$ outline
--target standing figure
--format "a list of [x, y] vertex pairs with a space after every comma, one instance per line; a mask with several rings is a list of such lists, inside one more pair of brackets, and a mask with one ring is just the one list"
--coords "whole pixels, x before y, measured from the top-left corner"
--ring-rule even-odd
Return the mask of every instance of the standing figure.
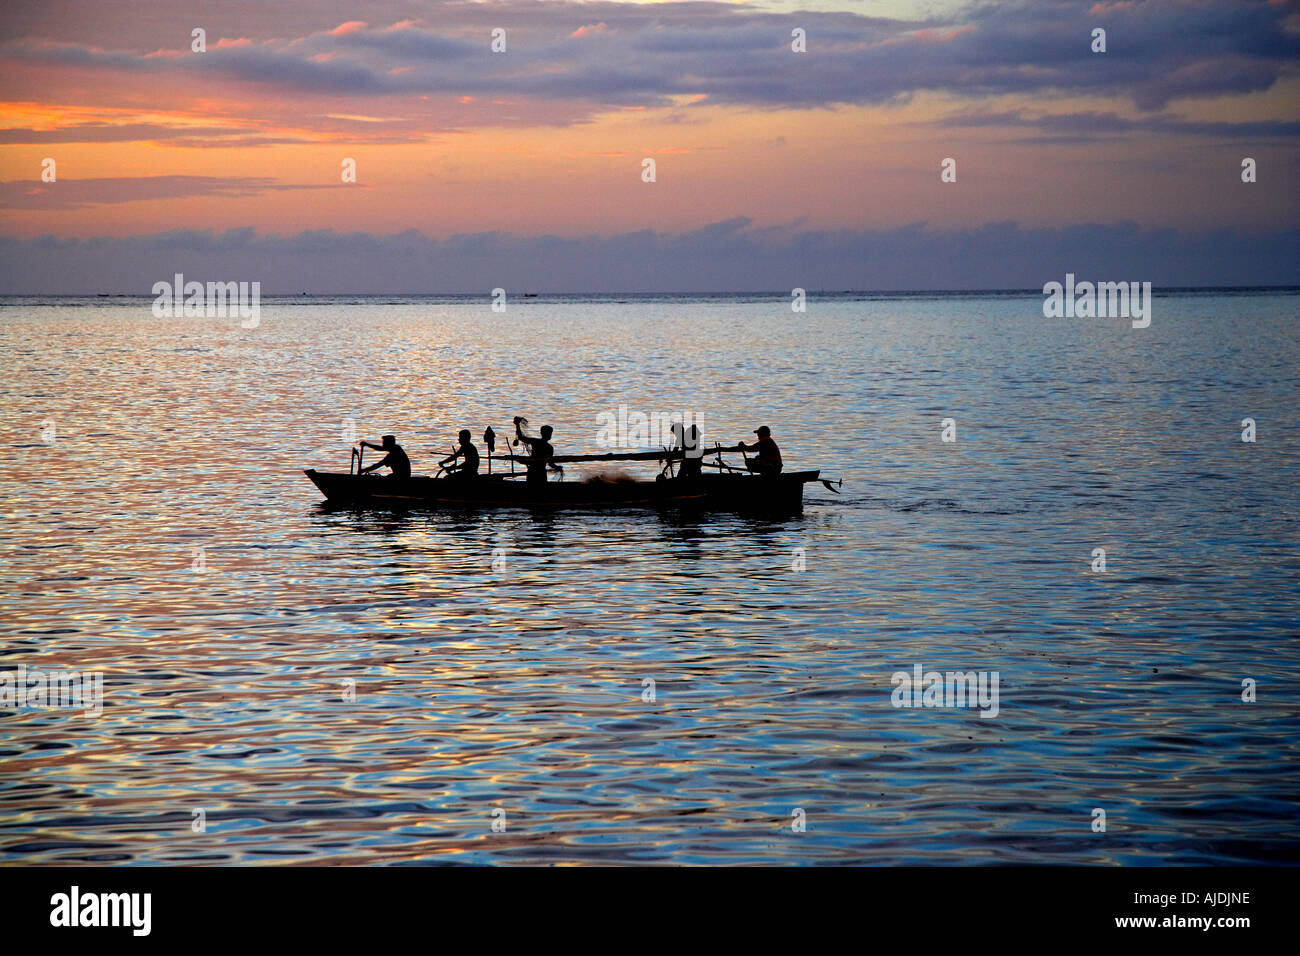
[[540, 429], [540, 439], [524, 435], [522, 427], [528, 420], [516, 415], [514, 422], [516, 429], [516, 445], [523, 443], [528, 449], [528, 453], [534, 460], [527, 465], [526, 482], [531, 483], [546, 483], [547, 476], [548, 459], [554, 455], [554, 449], [550, 442], [553, 431], [550, 425], [543, 425]]

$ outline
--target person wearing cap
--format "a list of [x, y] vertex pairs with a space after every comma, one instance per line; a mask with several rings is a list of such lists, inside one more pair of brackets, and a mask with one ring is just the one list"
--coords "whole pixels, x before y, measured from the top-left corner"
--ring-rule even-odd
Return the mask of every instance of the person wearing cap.
[[756, 458], [746, 460], [747, 467], [750, 471], [762, 474], [778, 474], [782, 468], [782, 460], [778, 446], [772, 438], [769, 427], [765, 425], [758, 428], [753, 432], [758, 436], [758, 440], [754, 445], [748, 446], [742, 441], [739, 446], [742, 451], [751, 450], [756, 451]]
[[[452, 454], [438, 463], [447, 469], [451, 478], [470, 478], [477, 477], [481, 457], [472, 442], [472, 437], [469, 429], [462, 429], [458, 434], [459, 446]], [[457, 459], [463, 459], [459, 465], [454, 464]]]
[[387, 451], [386, 457], [380, 461], [362, 469], [360, 473], [364, 474], [386, 466], [391, 469], [390, 477], [408, 480], [411, 476], [411, 466], [408, 456], [396, 440], [394, 435], [384, 435], [380, 445], [365, 441], [360, 442], [362, 449], [367, 447], [380, 451]]

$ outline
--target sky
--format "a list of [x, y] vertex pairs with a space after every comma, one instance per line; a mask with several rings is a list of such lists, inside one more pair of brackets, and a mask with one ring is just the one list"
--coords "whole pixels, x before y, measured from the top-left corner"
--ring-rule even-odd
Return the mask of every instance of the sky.
[[[1038, 287], [1069, 272], [1174, 285], [1300, 284], [1300, 0], [1121, 0], [1093, 2], [588, 2], [561, 0], [179, 3], [174, 0], [50, 0], [0, 10], [0, 293], [145, 293], [178, 270], [201, 280], [261, 280], [264, 292], [686, 291]], [[1244, 159], [1254, 159], [1255, 182], [1242, 182]], [[955, 182], [942, 181], [944, 160], [954, 160]], [[1094, 52], [1096, 29], [1105, 30], [1105, 52]], [[493, 51], [493, 31], [504, 31], [504, 52]]]

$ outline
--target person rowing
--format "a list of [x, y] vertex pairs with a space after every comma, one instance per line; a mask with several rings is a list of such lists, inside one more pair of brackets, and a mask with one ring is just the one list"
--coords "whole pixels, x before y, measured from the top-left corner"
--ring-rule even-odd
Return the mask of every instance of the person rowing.
[[522, 425], [527, 424], [527, 418], [516, 416], [513, 420], [516, 427], [516, 445], [522, 443], [527, 447], [529, 455], [533, 460], [528, 463], [526, 479], [527, 483], [546, 483], [547, 477], [548, 459], [554, 455], [554, 449], [550, 442], [553, 430], [548, 424], [540, 427], [540, 438], [526, 436], [522, 430]]
[[782, 460], [778, 446], [772, 438], [769, 426], [764, 425], [753, 431], [758, 437], [758, 441], [753, 445], [748, 446], [743, 442], [739, 443], [740, 451], [752, 450], [756, 452], [756, 458], [752, 459], [746, 458], [746, 465], [749, 471], [761, 474], [778, 474], [782, 469]]
[[[440, 461], [439, 465], [446, 469], [450, 478], [469, 479], [477, 477], [480, 463], [480, 456], [478, 450], [472, 442], [472, 437], [469, 429], [462, 429], [458, 434], [459, 445], [452, 455]], [[457, 459], [461, 459], [460, 463], [456, 465]]]
[[683, 456], [678, 473], [679, 478], [692, 478], [701, 476], [703, 452], [698, 426], [694, 424], [687, 426], [681, 423], [673, 423], [670, 428], [674, 438], [675, 450], [682, 450]]
[[359, 473], [364, 474], [385, 466], [391, 469], [391, 473], [388, 477], [408, 480], [411, 476], [411, 466], [408, 456], [396, 440], [394, 435], [384, 435], [382, 439], [382, 445], [364, 441], [359, 442], [363, 449], [367, 447], [380, 451], [387, 451], [386, 457], [376, 463], [361, 469]]

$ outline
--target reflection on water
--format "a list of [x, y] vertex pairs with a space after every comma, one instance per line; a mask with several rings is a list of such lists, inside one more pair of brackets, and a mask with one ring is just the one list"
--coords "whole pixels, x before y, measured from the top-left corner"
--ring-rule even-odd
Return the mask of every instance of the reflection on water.
[[[794, 329], [781, 301], [536, 302], [500, 315], [472, 302], [266, 303], [258, 331], [219, 321], [153, 320], [148, 301], [0, 307], [5, 496], [0, 666], [103, 672], [105, 701], [98, 721], [62, 710], [0, 711], [0, 852], [6, 861], [255, 862], [1222, 862], [1296, 860], [1297, 667], [1297, 298], [1285, 296], [1165, 298], [1142, 337], [1120, 323], [1043, 321], [1037, 298], [876, 299], [816, 302]], [[301, 467], [346, 468], [345, 418], [368, 437], [395, 432], [421, 471], [447, 452], [459, 427], [503, 426], [516, 413], [554, 425], [560, 450], [595, 450], [597, 415], [619, 407], [698, 414], [707, 440], [734, 441], [770, 423], [789, 463], [847, 478], [841, 498], [811, 486], [805, 514], [781, 520], [653, 513], [387, 512], [325, 508]], [[914, 667], [1000, 672], [999, 717], [958, 709], [894, 709], [890, 675]], [[1260, 422], [1256, 445], [1238, 441], [1245, 416]], [[958, 443], [937, 440], [943, 417], [958, 420]], [[1258, 681], [1258, 702], [1241, 702], [1242, 679]], [[1094, 807], [1107, 809], [1107, 833], [1091, 832]], [[1096, 547], [1107, 549], [1107, 572], [1089, 570]], [[807, 832], [791, 831], [793, 809], [806, 810]]]

